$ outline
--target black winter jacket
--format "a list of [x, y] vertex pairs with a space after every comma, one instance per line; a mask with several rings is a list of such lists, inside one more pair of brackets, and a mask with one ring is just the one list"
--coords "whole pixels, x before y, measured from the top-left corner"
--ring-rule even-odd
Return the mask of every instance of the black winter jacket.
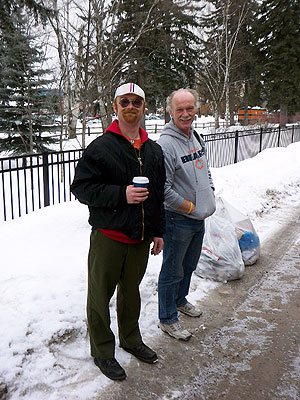
[[[163, 236], [165, 228], [164, 211], [164, 194], [165, 172], [163, 154], [160, 146], [147, 137], [146, 132], [140, 129], [142, 140], [141, 150], [137, 150], [131, 144], [120, 132], [117, 122], [114, 121], [104, 135], [94, 140], [87, 148], [82, 157], [78, 162], [75, 173], [75, 177], [71, 186], [71, 191], [81, 203], [88, 205], [90, 214], [89, 223], [95, 229], [101, 228], [117, 230], [122, 232], [132, 239], [139, 240]], [[134, 176], [147, 176], [149, 180], [149, 197], [141, 204], [128, 204], [126, 198], [126, 187], [131, 184]]]

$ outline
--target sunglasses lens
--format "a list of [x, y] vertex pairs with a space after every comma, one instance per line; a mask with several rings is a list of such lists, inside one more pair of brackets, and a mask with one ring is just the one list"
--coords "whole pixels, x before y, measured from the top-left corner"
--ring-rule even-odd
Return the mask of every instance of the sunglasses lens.
[[120, 105], [124, 108], [126, 108], [130, 103], [129, 99], [124, 98], [120, 100]]
[[139, 108], [141, 107], [143, 102], [141, 101], [143, 100], [138, 99], [134, 99], [132, 102], [132, 103], [135, 108]]
[[120, 104], [122, 108], [124, 108], [128, 107], [131, 102], [135, 108], [139, 108], [141, 107], [143, 103], [142, 100], [138, 99], [133, 99], [132, 101], [127, 98], [122, 98], [119, 103]]

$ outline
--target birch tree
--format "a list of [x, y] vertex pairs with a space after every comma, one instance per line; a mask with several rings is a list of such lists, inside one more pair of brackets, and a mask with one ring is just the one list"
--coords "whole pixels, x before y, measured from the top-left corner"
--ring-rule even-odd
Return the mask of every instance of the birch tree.
[[58, 56], [60, 71], [60, 89], [62, 96], [61, 123], [66, 119], [66, 133], [70, 139], [76, 137], [76, 127], [82, 99], [83, 83], [83, 74], [84, 54], [87, 50], [85, 48], [89, 34], [89, 25], [85, 24], [88, 18], [86, 7], [87, 1], [82, 4], [77, 4], [72, 0], [68, 0], [64, 2], [59, 2], [56, 0], [51, 0], [53, 8], [55, 12], [54, 16], [49, 18], [50, 23], [56, 37], [56, 47]]
[[219, 128], [219, 122], [221, 102], [225, 100], [225, 114], [226, 126], [229, 126], [230, 110], [230, 79], [233, 67], [233, 55], [236, 47], [238, 36], [246, 17], [247, 11], [245, 2], [238, 4], [230, 0], [219, 0], [210, 2], [207, 13], [202, 19], [202, 26], [200, 32], [202, 40], [200, 76], [200, 82], [203, 82], [207, 87], [212, 99], [215, 119], [215, 127]]
[[122, 79], [122, 75], [128, 63], [128, 57], [133, 49], [145, 34], [153, 30], [153, 19], [151, 18], [155, 13], [155, 9], [161, 0], [154, 0], [148, 9], [143, 13], [143, 17], [140, 25], [131, 31], [130, 41], [125, 32], [119, 31], [119, 23], [118, 16], [122, 0], [114, 0], [109, 3], [103, 0], [92, 0], [92, 5], [93, 13], [92, 24], [94, 24], [95, 38], [95, 43], [91, 45], [92, 51], [95, 56], [94, 60], [94, 83], [97, 89], [98, 95], [99, 114], [102, 124], [103, 130], [105, 130], [111, 122], [113, 113], [112, 104], [112, 94], [117, 86], [119, 85]]
[[[143, 22], [139, 28], [133, 32], [133, 40], [125, 46], [126, 37], [122, 37], [118, 31], [118, 11], [122, 0], [91, 0], [85, 1], [81, 4], [77, 4], [72, 0], [58, 4], [57, 0], [52, 0], [52, 6], [56, 12], [55, 17], [49, 19], [57, 39], [57, 48], [61, 73], [63, 100], [63, 106], [62, 115], [66, 115], [68, 137], [74, 137], [80, 103], [83, 107], [83, 142], [84, 140], [86, 108], [88, 102], [89, 92], [96, 88], [97, 95], [98, 113], [104, 131], [111, 121], [113, 113], [112, 104], [112, 94], [121, 81], [122, 73], [126, 65], [127, 56], [145, 32], [153, 29], [150, 18], [160, 0], [154, 0], [149, 9], [143, 16]], [[70, 18], [70, 11], [75, 4], [79, 16], [77, 26], [75, 26], [74, 20]]]

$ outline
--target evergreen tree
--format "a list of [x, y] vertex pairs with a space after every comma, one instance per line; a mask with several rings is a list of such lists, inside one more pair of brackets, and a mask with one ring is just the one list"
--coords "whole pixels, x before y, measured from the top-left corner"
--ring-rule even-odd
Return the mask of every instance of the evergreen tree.
[[[135, 81], [145, 88], [148, 104], [153, 111], [157, 108], [158, 104], [165, 104], [166, 97], [174, 90], [183, 87], [194, 87], [197, 68], [198, 50], [198, 38], [195, 32], [197, 24], [197, 11], [201, 8], [195, 4], [200, 2], [165, 0], [157, 1], [149, 16], [149, 10], [154, 4], [153, 0], [121, 0], [118, 16], [119, 20], [117, 33], [121, 47], [130, 46], [135, 39], [133, 33], [145, 26], [141, 36], [136, 42], [127, 56], [127, 65], [120, 80]], [[148, 23], [145, 18], [149, 18]]]
[[0, 151], [9, 151], [15, 154], [28, 153], [44, 150], [49, 143], [54, 143], [53, 139], [42, 136], [45, 122], [42, 121], [39, 112], [46, 107], [48, 99], [48, 88], [50, 81], [45, 76], [50, 72], [40, 68], [41, 62], [44, 58], [43, 54], [36, 45], [33, 37], [27, 33], [29, 25], [28, 19], [22, 10], [18, 10], [9, 15], [9, 22], [6, 27], [1, 27], [0, 52], [0, 131], [8, 135], [0, 140]]
[[282, 124], [285, 123], [286, 114], [292, 114], [300, 110], [300, 94], [299, 90], [300, 84], [300, 4], [298, 0], [263, 0], [257, 16], [257, 23], [255, 27], [258, 55], [257, 71], [262, 82], [263, 95], [269, 109], [280, 110]]
[[11, 24], [12, 22], [10, 16], [15, 13], [18, 13], [20, 9], [25, 9], [29, 13], [33, 15], [36, 22], [40, 19], [44, 24], [48, 16], [53, 15], [53, 10], [47, 7], [39, 1], [33, 0], [1, 0], [0, 15], [0, 27], [1, 29], [6, 27], [6, 24]]

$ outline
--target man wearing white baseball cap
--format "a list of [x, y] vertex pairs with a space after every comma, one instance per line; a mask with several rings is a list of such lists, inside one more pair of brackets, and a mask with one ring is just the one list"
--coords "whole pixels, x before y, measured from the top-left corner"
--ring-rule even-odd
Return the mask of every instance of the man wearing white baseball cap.
[[[91, 351], [95, 363], [106, 376], [113, 380], [124, 380], [127, 374], [115, 358], [115, 338], [110, 326], [109, 302], [117, 286], [117, 316], [120, 347], [140, 360], [147, 363], [157, 362], [157, 354], [143, 343], [138, 323], [140, 312], [140, 299], [139, 286], [145, 272], [148, 260], [150, 243], [153, 242], [152, 254], [159, 254], [162, 250], [165, 221], [163, 203], [164, 197], [165, 170], [162, 150], [139, 125], [145, 111], [145, 92], [135, 83], [127, 83], [118, 87], [115, 93], [113, 108], [119, 119], [113, 121], [104, 134], [92, 142], [85, 151], [77, 166], [74, 180], [71, 186], [72, 192], [81, 203], [88, 205], [90, 214], [89, 221], [92, 228], [88, 261], [88, 289], [87, 312]], [[132, 183], [133, 177], [147, 177], [148, 187], [135, 187]]]
[[114, 99], [115, 99], [119, 96], [132, 93], [140, 97], [145, 101], [145, 94], [143, 90], [137, 85], [133, 83], [127, 83], [118, 87], [115, 93], [115, 95]]

